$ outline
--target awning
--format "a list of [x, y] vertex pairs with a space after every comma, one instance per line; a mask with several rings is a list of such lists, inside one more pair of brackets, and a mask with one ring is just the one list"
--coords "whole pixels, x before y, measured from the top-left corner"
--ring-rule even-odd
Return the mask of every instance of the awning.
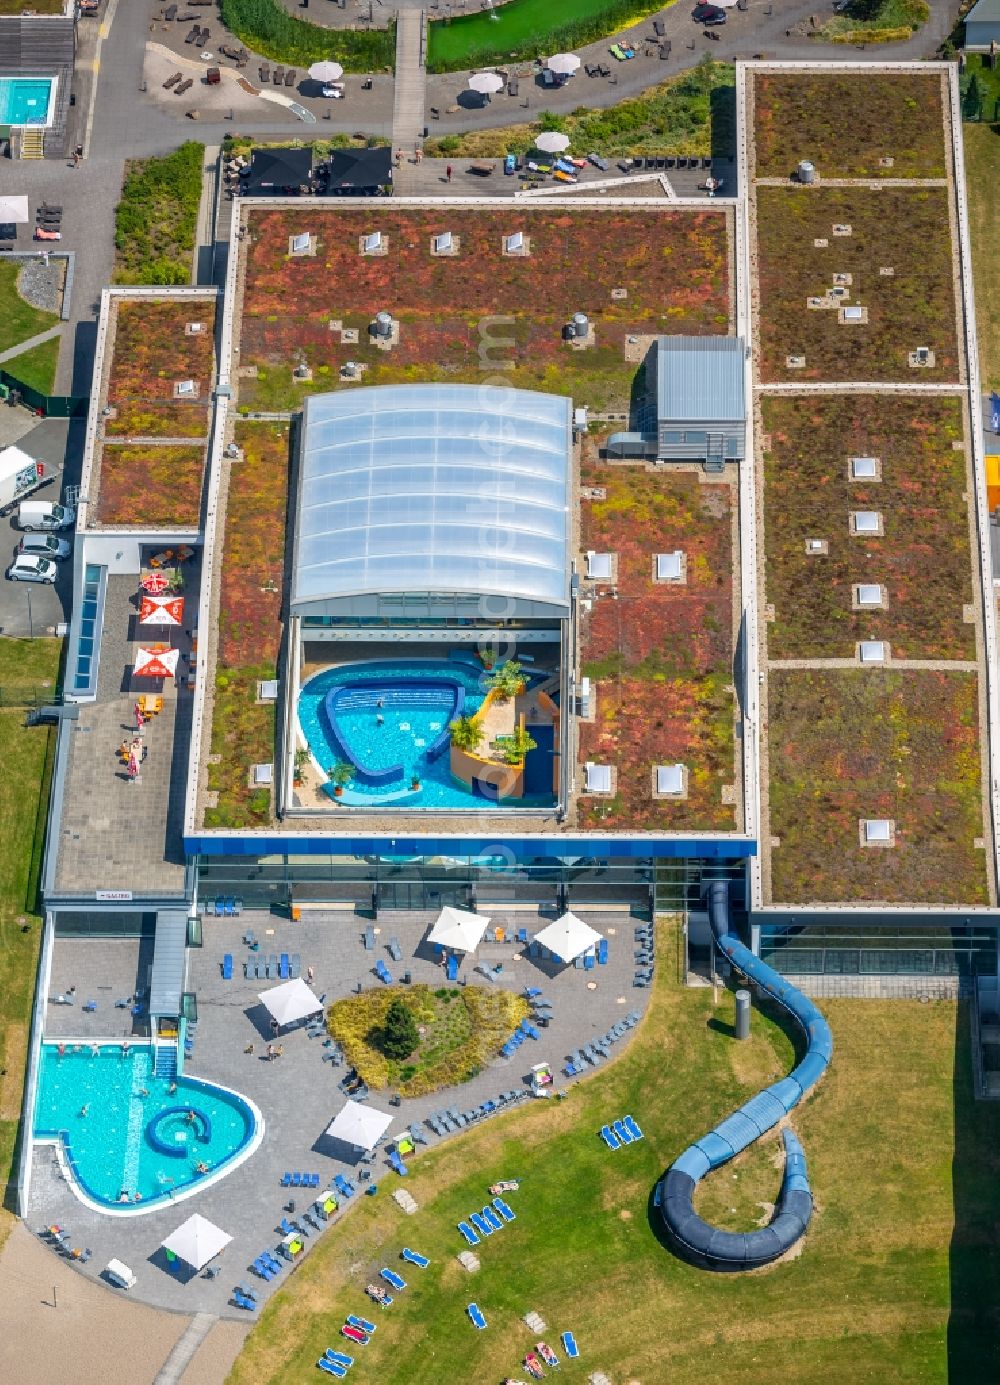
[[488, 917], [446, 906], [442, 910], [428, 937], [428, 941], [456, 951], [471, 952], [478, 946], [490, 922]]
[[571, 912], [567, 912], [535, 936], [534, 941], [540, 944], [564, 963], [569, 963], [577, 957], [595, 947], [603, 940], [602, 935], [585, 923]]
[[183, 597], [148, 595], [144, 595], [141, 600], [139, 618], [140, 624], [153, 625], [179, 626], [183, 623], [184, 601]]
[[234, 1239], [230, 1235], [196, 1212], [161, 1243], [162, 1247], [199, 1271], [220, 1253]]
[[381, 1136], [388, 1128], [392, 1121], [392, 1116], [356, 1101], [348, 1100], [326, 1130], [330, 1137], [366, 1150], [373, 1149]]
[[259, 998], [281, 1027], [295, 1023], [311, 1015], [322, 1012], [323, 1006], [306, 982], [299, 978], [281, 984], [265, 992], [259, 994]]
[[136, 676], [155, 678], [175, 677], [179, 653], [178, 649], [168, 649], [158, 650], [139, 647], [133, 671]]
[[0, 223], [25, 223], [29, 222], [28, 198], [24, 196], [2, 195], [0, 199]]
[[151, 1016], [178, 1017], [181, 1013], [186, 964], [187, 914], [185, 909], [163, 910], [156, 914], [153, 960], [150, 978], [149, 1012]]

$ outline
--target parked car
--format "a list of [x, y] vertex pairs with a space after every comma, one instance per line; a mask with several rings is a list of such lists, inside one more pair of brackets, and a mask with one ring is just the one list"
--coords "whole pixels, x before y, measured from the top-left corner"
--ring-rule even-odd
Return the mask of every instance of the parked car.
[[58, 538], [48, 533], [34, 532], [25, 534], [18, 546], [18, 553], [31, 554], [44, 557], [54, 561], [61, 561], [69, 557], [71, 553], [71, 545], [67, 540]]
[[601, 156], [595, 153], [591, 153], [586, 157], [593, 166], [602, 171], [608, 171], [610, 167], [609, 162]]
[[74, 509], [56, 502], [31, 500], [21, 501], [18, 512], [18, 526], [25, 531], [56, 531], [71, 528], [75, 525], [76, 513]]
[[727, 18], [725, 9], [718, 6], [706, 3], [698, 3], [692, 12], [692, 18], [697, 22], [708, 25], [721, 25], [726, 23]]
[[57, 571], [56, 564], [48, 559], [34, 554], [23, 554], [19, 553], [8, 569], [6, 575], [9, 580], [51, 584], [56, 581]]

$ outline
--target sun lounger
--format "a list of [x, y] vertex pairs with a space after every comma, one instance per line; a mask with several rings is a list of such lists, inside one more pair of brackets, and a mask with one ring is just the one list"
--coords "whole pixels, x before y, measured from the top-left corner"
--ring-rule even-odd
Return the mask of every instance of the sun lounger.
[[414, 1143], [417, 1144], [428, 1145], [427, 1137], [421, 1127], [418, 1124], [414, 1123], [409, 1126], [409, 1133]]
[[300, 954], [293, 953], [290, 958], [289, 971], [289, 979], [299, 979], [301, 972]]
[[341, 1334], [358, 1345], [367, 1345], [369, 1340], [368, 1335], [360, 1328], [349, 1322], [341, 1327]]
[[643, 1132], [631, 1115], [627, 1115], [623, 1118], [622, 1123], [629, 1132], [633, 1140], [638, 1140], [643, 1138]]
[[265, 971], [266, 979], [275, 979], [277, 974], [277, 958], [275, 954], [269, 954], [266, 960]]
[[493, 1229], [477, 1212], [469, 1215], [469, 1219], [478, 1234], [483, 1237], [490, 1237], [493, 1233]]
[[633, 1137], [626, 1129], [621, 1119], [612, 1122], [612, 1128], [614, 1133], [624, 1146], [633, 1142]]
[[374, 973], [383, 983], [388, 985], [392, 984], [392, 977], [383, 960], [379, 959], [374, 968]]
[[487, 1205], [482, 1210], [481, 1215], [483, 1219], [494, 1231], [498, 1231], [502, 1229], [504, 1224], [496, 1212], [491, 1206]]
[[327, 1347], [325, 1354], [326, 1357], [347, 1368], [353, 1364], [354, 1358], [347, 1354]]
[[387, 949], [392, 960], [396, 962], [401, 961], [403, 956], [401, 944], [397, 937], [391, 937], [387, 945]]
[[650, 986], [650, 978], [638, 975], [634, 976], [633, 987], [638, 988], [644, 988]]
[[338, 1363], [325, 1356], [318, 1359], [316, 1365], [325, 1373], [336, 1378], [345, 1378], [347, 1373], [346, 1369]]
[[346, 1322], [350, 1325], [358, 1327], [364, 1332], [370, 1336], [374, 1334], [376, 1330], [376, 1324], [362, 1317], [351, 1314], [347, 1317]]
[[184, 42], [188, 45], [194, 44], [198, 39], [200, 35], [200, 26], [194, 26], [189, 32], [185, 38]]
[[446, 965], [446, 977], [449, 982], [455, 982], [458, 978], [459, 964], [457, 956], [452, 955], [448, 957]]
[[620, 1143], [608, 1125], [601, 1128], [600, 1135], [609, 1149], [616, 1150], [620, 1147]]
[[473, 1246], [479, 1244], [479, 1237], [465, 1221], [462, 1221], [457, 1224], [459, 1230], [468, 1244]]
[[390, 1286], [398, 1291], [402, 1291], [407, 1287], [405, 1281], [394, 1271], [387, 1267], [380, 1270], [380, 1275]]
[[427, 1268], [430, 1263], [428, 1258], [404, 1246], [401, 1252], [401, 1258], [410, 1263], [420, 1268]]
[[365, 949], [370, 951], [375, 949], [376, 942], [374, 928], [370, 925], [364, 929], [363, 940]]
[[223, 957], [221, 967], [222, 979], [226, 981], [232, 980], [233, 974], [233, 961], [232, 954], [226, 953]]
[[608, 960], [608, 943], [606, 939], [602, 939], [597, 948], [597, 961], [599, 965], [606, 965]]
[[515, 1214], [503, 1198], [499, 1197], [493, 1197], [493, 1205], [501, 1215], [505, 1221], [512, 1222], [516, 1219]]
[[467, 1308], [467, 1312], [474, 1326], [479, 1330], [484, 1330], [487, 1326], [486, 1320], [481, 1310], [476, 1303], [470, 1303]]
[[279, 959], [279, 979], [284, 980], [289, 980], [289, 959], [287, 953], [281, 953]]
[[397, 1151], [391, 1151], [388, 1156], [388, 1161], [393, 1170], [401, 1176], [404, 1177], [408, 1175], [408, 1169]]

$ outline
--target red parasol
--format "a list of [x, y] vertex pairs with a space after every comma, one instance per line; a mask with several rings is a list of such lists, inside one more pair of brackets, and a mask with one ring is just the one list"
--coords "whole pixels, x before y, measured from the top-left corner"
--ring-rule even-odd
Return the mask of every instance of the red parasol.
[[161, 594], [166, 591], [169, 584], [168, 579], [161, 573], [151, 573], [141, 579], [141, 585], [144, 591], [151, 594]]
[[141, 601], [139, 616], [140, 624], [180, 626], [183, 620], [184, 598], [159, 595], [144, 595]]
[[152, 649], [139, 647], [133, 671], [136, 676], [155, 678], [175, 677], [179, 653], [178, 649]]

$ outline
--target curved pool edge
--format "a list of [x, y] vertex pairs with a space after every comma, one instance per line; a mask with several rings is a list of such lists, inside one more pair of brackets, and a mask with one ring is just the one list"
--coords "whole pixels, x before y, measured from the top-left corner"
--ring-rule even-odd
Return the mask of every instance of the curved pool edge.
[[266, 1131], [266, 1122], [260, 1109], [251, 1098], [233, 1088], [185, 1073], [183, 1078], [193, 1084], [226, 1093], [244, 1103], [253, 1117], [254, 1129], [250, 1139], [219, 1167], [197, 1181], [161, 1198], [146, 1200], [140, 1203], [110, 1204], [99, 1201], [84, 1188], [70, 1168], [66, 1144], [61, 1132], [31, 1136], [32, 1147], [52, 1146], [65, 1182], [79, 1202], [90, 1209], [103, 1215], [122, 1218], [142, 1216], [163, 1210], [198, 1194], [221, 1181], [246, 1161], [259, 1149]]

